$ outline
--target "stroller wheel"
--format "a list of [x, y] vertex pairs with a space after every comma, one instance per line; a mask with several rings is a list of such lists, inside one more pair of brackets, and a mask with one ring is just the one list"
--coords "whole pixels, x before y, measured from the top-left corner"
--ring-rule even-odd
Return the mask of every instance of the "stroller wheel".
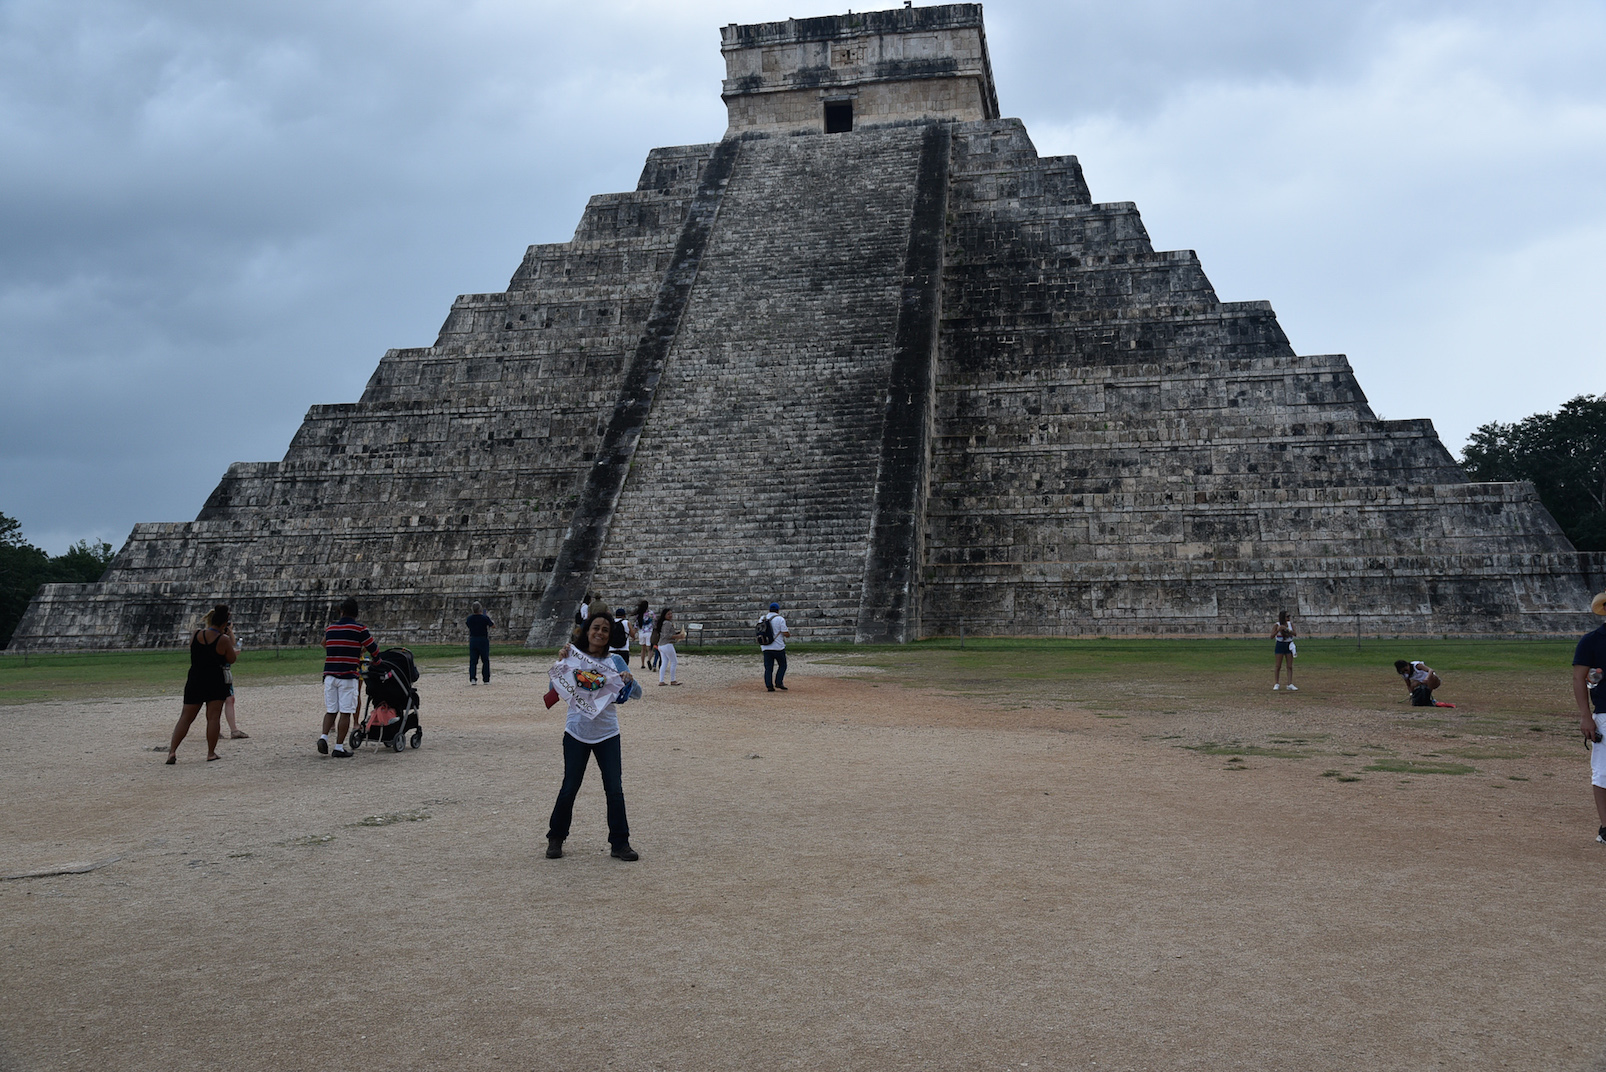
[[416, 749], [420, 747], [423, 735], [421, 728], [414, 731], [411, 737], [410, 742], [412, 748]]
[[360, 728], [352, 729], [349, 740], [351, 748], [355, 751], [365, 741], [366, 737], [365, 731]]
[[398, 732], [391, 743], [391, 747], [395, 752], [400, 753], [404, 750], [406, 746], [404, 736]]

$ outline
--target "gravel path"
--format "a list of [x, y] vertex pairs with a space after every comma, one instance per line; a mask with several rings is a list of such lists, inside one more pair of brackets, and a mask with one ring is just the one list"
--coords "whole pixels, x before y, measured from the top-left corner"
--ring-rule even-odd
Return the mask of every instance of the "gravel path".
[[249, 690], [239, 702], [249, 741], [224, 742], [215, 764], [194, 732], [171, 768], [160, 752], [179, 705], [172, 699], [10, 707], [0, 758], [0, 875], [80, 869], [0, 880], [0, 1070], [20, 1069], [1226, 1069], [1596, 1068], [1606, 1040], [1594, 909], [1606, 848], [1593, 843], [1584, 759], [1535, 759], [1504, 787], [1478, 777], [1323, 779], [1319, 761], [1202, 756], [1135, 725], [1072, 707], [1005, 710], [883, 682], [867, 670], [794, 659], [789, 694], [764, 693], [755, 660], [686, 655], [679, 689], [653, 687], [623, 711], [625, 782], [639, 864], [608, 857], [601, 791], [594, 769], [581, 795], [566, 859], [543, 859], [545, 823], [561, 773], [561, 717], [541, 707], [545, 663], [503, 660], [493, 685], [471, 688], [457, 673], [424, 676], [424, 748], [334, 762], [313, 752], [322, 694], [316, 681]]

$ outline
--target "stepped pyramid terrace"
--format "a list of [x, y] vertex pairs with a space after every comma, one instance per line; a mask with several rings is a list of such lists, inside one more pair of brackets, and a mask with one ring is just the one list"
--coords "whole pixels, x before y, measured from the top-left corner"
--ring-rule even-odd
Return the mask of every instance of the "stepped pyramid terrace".
[[1574, 550], [1527, 484], [1470, 483], [1426, 420], [1378, 420], [1343, 355], [1298, 356], [1267, 301], [1221, 302], [1193, 251], [1155, 251], [1135, 204], [1094, 201], [1076, 157], [1040, 157], [1021, 121], [1001, 114], [979, 4], [951, 4], [723, 28], [729, 126], [717, 142], [651, 150], [634, 191], [592, 197], [570, 242], [530, 246], [503, 292], [457, 296], [433, 345], [386, 352], [357, 402], [312, 406], [282, 460], [232, 464], [192, 522], [139, 524], [99, 584], [43, 587], [12, 642], [30, 650], [175, 646], [212, 602], [227, 601], [253, 643], [314, 643], [338, 599], [351, 593], [386, 640], [457, 641], [471, 599], [535, 646], [558, 643], [587, 589], [614, 606], [646, 598], [704, 626], [707, 641], [751, 641], [751, 622], [772, 598], [783, 601], [795, 639], [896, 643], [944, 633], [1202, 635], [1258, 634], [1284, 608], [1310, 633], [1576, 633], [1600, 566]]

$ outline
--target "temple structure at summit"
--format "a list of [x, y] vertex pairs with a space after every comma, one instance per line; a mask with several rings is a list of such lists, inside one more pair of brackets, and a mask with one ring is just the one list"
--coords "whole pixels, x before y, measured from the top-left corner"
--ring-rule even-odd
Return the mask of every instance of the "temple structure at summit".
[[1259, 633], [1285, 608], [1306, 632], [1467, 633], [1577, 632], [1587, 612], [1594, 559], [1576, 553], [1526, 484], [1470, 483], [1426, 420], [1378, 420], [1343, 356], [1297, 356], [1267, 301], [1221, 302], [1193, 251], [1155, 251], [1133, 203], [1094, 201], [1075, 157], [1039, 157], [1021, 121], [1001, 116], [979, 4], [953, 4], [724, 28], [728, 127], [720, 141], [650, 151], [635, 191], [592, 197], [570, 242], [529, 247], [504, 292], [458, 296], [433, 345], [386, 352], [358, 402], [313, 406], [281, 461], [232, 464], [193, 522], [138, 525], [99, 584], [45, 586], [13, 641], [29, 648], [175, 646], [209, 605], [224, 600], [255, 644], [312, 642], [347, 593], [385, 640], [457, 641], [471, 599], [532, 645], [557, 643], [588, 589], [610, 606], [647, 599], [703, 626], [707, 640], [751, 640], [752, 621], [772, 598], [783, 602], [795, 639], [898, 642], [941, 633], [1186, 635]]

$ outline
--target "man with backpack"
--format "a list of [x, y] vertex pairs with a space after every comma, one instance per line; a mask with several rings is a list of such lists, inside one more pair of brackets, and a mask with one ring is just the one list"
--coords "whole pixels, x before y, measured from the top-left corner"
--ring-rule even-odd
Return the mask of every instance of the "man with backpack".
[[630, 638], [626, 608], [618, 607], [615, 611], [610, 633], [609, 648], [609, 656], [617, 655], [622, 658], [628, 667], [630, 654], [629, 650]]
[[772, 692], [778, 690], [789, 691], [783, 682], [787, 666], [785, 650], [785, 638], [790, 636], [785, 618], [780, 615], [780, 604], [772, 602], [767, 613], [759, 620], [756, 630], [756, 638], [761, 648], [764, 662], [764, 678], [766, 689]]

